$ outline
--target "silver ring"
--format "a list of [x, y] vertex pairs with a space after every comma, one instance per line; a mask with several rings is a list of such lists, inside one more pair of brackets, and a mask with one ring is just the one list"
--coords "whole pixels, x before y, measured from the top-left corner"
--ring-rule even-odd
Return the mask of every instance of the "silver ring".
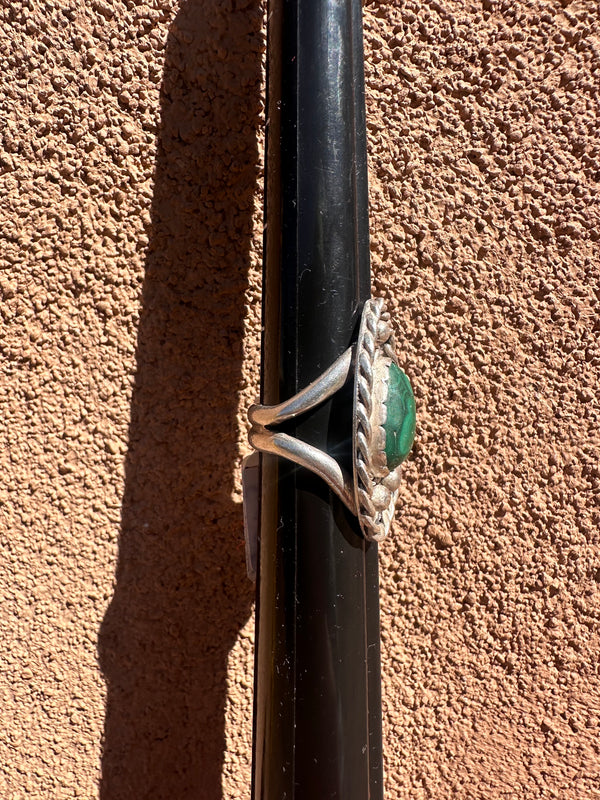
[[[358, 518], [363, 534], [367, 540], [380, 541], [387, 536], [392, 522], [400, 484], [400, 465], [407, 457], [413, 442], [415, 429], [415, 399], [409, 380], [398, 364], [389, 313], [385, 311], [383, 300], [378, 298], [365, 302], [357, 342], [345, 351], [319, 378], [293, 397], [275, 406], [252, 405], [248, 413], [251, 429], [249, 435], [250, 444], [257, 450], [286, 458], [320, 476]], [[273, 429], [280, 423], [297, 417], [316, 407], [336, 393], [347, 381], [353, 369], [354, 385], [352, 437], [353, 441], [353, 475], [349, 475], [332, 456], [292, 436]]]

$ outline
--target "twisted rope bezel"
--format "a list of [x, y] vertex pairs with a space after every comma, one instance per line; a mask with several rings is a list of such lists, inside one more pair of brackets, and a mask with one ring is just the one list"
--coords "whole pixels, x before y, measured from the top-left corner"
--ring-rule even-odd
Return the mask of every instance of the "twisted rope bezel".
[[[382, 426], [385, 421], [385, 399], [379, 398], [375, 386], [375, 380], [387, 380], [387, 371], [391, 362], [397, 363], [389, 315], [381, 298], [368, 300], [364, 306], [356, 352], [354, 394], [354, 425], [353, 436], [354, 458], [354, 481], [355, 501], [362, 532], [366, 539], [381, 542], [389, 532], [398, 494], [397, 480], [388, 485], [390, 476], [397, 472], [387, 470], [385, 451], [385, 432]], [[376, 490], [385, 496], [389, 491], [390, 499], [383, 509], [376, 507], [375, 496]]]

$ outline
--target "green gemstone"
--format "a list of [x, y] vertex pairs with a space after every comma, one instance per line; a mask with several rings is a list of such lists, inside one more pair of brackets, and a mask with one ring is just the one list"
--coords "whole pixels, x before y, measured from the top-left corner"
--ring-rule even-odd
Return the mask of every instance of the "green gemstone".
[[415, 400], [412, 388], [408, 377], [393, 361], [389, 367], [388, 390], [386, 402], [387, 417], [384, 428], [386, 435], [386, 442], [385, 451], [388, 470], [393, 470], [406, 459], [411, 448], [415, 434], [416, 416]]

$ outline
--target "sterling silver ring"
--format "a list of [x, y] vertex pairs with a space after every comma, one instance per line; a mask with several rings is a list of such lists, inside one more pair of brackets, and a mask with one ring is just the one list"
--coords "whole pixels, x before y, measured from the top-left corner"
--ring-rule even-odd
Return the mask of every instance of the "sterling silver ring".
[[[414, 439], [416, 417], [414, 396], [409, 379], [398, 364], [389, 313], [385, 310], [383, 300], [379, 298], [366, 301], [363, 309], [358, 341], [350, 347], [316, 380], [293, 397], [275, 406], [252, 405], [248, 414], [251, 425], [249, 441], [256, 450], [286, 458], [320, 476], [358, 518], [363, 535], [369, 540], [382, 541], [389, 533], [400, 486], [400, 465], [407, 457]], [[278, 424], [297, 417], [316, 407], [336, 393], [347, 381], [353, 369], [354, 384], [352, 438], [353, 444], [353, 470], [351, 475], [329, 454], [297, 438], [275, 429]]]

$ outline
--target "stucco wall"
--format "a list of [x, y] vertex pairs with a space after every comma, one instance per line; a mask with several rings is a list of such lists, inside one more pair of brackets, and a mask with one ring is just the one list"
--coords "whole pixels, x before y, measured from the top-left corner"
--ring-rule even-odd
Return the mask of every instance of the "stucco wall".
[[[257, 393], [259, 355], [262, 119], [264, 9], [253, 0], [56, 3], [6, 3], [1, 13], [0, 257], [1, 327], [0, 568], [0, 795], [7, 798], [177, 799], [249, 797], [254, 588], [245, 579], [239, 468], [247, 447], [242, 411]], [[416, 390], [420, 423], [393, 534], [381, 549], [386, 798], [600, 798], [600, 647], [599, 358], [600, 14], [597, 2], [424, 1], [365, 5], [373, 285], [394, 310], [403, 361]]]

